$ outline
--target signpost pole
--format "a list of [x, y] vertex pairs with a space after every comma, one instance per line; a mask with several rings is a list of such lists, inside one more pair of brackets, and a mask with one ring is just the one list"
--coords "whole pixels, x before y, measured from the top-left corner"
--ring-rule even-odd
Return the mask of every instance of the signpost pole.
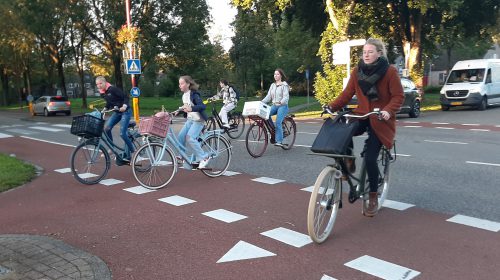
[[[138, 101], [138, 97], [133, 97], [132, 102], [133, 100], [132, 108], [133, 106], [133, 112], [136, 123], [139, 123], [139, 112]], [[127, 28], [131, 29], [131, 25], [130, 4], [130, 0], [125, 0], [126, 11], [127, 27]], [[129, 59], [134, 59], [136, 54], [134, 53], [133, 44], [134, 43], [128, 42], [127, 41], [127, 46], [129, 49]], [[131, 73], [131, 84], [132, 88], [136, 88], [136, 82], [135, 75]]]

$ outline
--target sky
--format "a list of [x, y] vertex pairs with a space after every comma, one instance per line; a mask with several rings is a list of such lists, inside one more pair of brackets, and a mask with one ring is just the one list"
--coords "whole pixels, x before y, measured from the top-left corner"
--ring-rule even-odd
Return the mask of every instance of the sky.
[[235, 8], [234, 8], [229, 4], [230, 0], [206, 0], [210, 10], [212, 16], [213, 22], [210, 27], [208, 34], [212, 42], [218, 37], [222, 38], [222, 45], [226, 52], [231, 48], [232, 44], [231, 39], [234, 35], [234, 32], [230, 24], [234, 19], [237, 12]]

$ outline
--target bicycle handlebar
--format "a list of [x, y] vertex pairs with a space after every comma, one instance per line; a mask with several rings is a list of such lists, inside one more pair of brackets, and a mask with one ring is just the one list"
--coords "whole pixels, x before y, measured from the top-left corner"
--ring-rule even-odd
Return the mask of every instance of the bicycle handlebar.
[[327, 113], [331, 115], [331, 116], [335, 116], [351, 118], [360, 119], [364, 119], [373, 114], [377, 115], [379, 120], [382, 120], [382, 116], [381, 112], [379, 108], [374, 108], [374, 110], [363, 115], [359, 115], [351, 114], [350, 115], [348, 111], [342, 112], [338, 112], [336, 113], [331, 111], [331, 110], [328, 106], [324, 105], [326, 106], [322, 106], [323, 108], [323, 113], [322, 111], [321, 116], [325, 113]]

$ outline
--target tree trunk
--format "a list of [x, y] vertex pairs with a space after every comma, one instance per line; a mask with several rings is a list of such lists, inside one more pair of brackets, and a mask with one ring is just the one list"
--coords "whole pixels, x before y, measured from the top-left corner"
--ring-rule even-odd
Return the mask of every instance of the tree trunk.
[[116, 49], [117, 48], [113, 49], [113, 53], [112, 55], [114, 68], [115, 86], [123, 90], [123, 83], [121, 67], [121, 55], [116, 53]]
[[2, 91], [3, 93], [1, 101], [1, 105], [3, 106], [8, 105], [7, 102], [7, 97], [9, 93], [9, 89], [8, 85], [9, 81], [9, 77], [7, 73], [7, 68], [2, 65], [0, 67], [0, 77], [2, 85]]
[[60, 87], [63, 96], [67, 96], [66, 86], [65, 81], [65, 77], [64, 73], [63, 62], [62, 64], [63, 59], [59, 59], [57, 63], [57, 66], [59, 78]]

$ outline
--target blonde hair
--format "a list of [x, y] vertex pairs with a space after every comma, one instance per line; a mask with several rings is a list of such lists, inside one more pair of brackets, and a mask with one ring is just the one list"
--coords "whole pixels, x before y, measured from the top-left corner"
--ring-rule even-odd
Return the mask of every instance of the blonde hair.
[[189, 83], [189, 89], [192, 90], [198, 90], [199, 86], [194, 80], [191, 76], [186, 75], [184, 76], [180, 76], [182, 77], [178, 78], [184, 80], [188, 85]]
[[376, 47], [377, 51], [379, 51], [383, 54], [380, 54], [385, 57], [387, 60], [387, 52], [385, 46], [385, 45], [382, 40], [374, 38], [370, 38], [366, 40], [365, 45], [372, 45]]

